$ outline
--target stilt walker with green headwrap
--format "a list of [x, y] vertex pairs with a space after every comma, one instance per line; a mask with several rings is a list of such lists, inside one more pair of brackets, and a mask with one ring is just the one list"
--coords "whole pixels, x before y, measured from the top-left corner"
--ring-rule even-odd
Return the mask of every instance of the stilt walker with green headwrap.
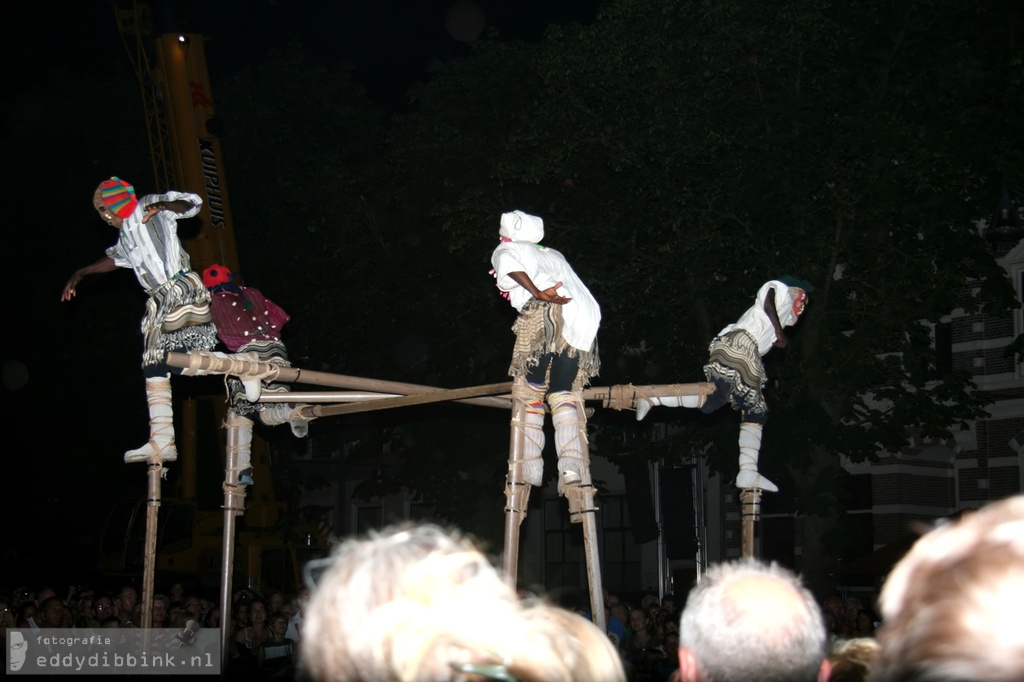
[[636, 417], [641, 421], [653, 405], [698, 408], [708, 414], [728, 403], [741, 413], [739, 440], [739, 470], [735, 484], [742, 489], [754, 488], [775, 492], [778, 486], [757, 472], [763, 427], [769, 411], [762, 395], [766, 379], [762, 358], [774, 347], [785, 348], [789, 342], [784, 329], [796, 323], [808, 302], [808, 293], [814, 289], [809, 283], [789, 277], [764, 283], [757, 293], [754, 304], [735, 322], [722, 329], [709, 345], [709, 359], [704, 369], [707, 380], [716, 386], [711, 395], [695, 395], [641, 398], [637, 400]]

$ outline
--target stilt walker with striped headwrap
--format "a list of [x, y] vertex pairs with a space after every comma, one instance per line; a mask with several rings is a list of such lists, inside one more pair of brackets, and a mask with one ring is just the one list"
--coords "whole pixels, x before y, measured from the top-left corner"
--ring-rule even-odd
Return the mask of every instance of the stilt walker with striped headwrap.
[[162, 462], [176, 460], [170, 378], [171, 371], [181, 374], [181, 370], [169, 367], [165, 362], [166, 354], [171, 351], [212, 350], [216, 343], [216, 332], [210, 312], [210, 296], [198, 274], [191, 270], [190, 260], [177, 235], [177, 220], [197, 215], [203, 202], [199, 195], [174, 191], [137, 198], [133, 186], [115, 176], [99, 184], [93, 195], [93, 205], [102, 220], [119, 231], [118, 241], [107, 250], [104, 257], [75, 271], [64, 287], [60, 300], [69, 301], [76, 295], [79, 282], [86, 275], [111, 272], [118, 267], [130, 268], [149, 297], [141, 327], [144, 339], [143, 367], [150, 418], [150, 439], [142, 447], [126, 452], [125, 462], [147, 461], [157, 457]]

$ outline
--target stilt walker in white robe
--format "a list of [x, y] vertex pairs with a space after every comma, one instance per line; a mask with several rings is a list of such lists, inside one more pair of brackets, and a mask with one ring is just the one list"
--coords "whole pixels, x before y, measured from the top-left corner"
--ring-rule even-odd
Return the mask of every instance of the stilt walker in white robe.
[[813, 289], [809, 284], [790, 277], [766, 282], [758, 291], [753, 305], [734, 323], [722, 329], [709, 345], [709, 360], [704, 369], [707, 380], [715, 385], [715, 391], [709, 395], [639, 398], [637, 402], [637, 419], [642, 420], [653, 405], [698, 408], [708, 414], [728, 403], [741, 413], [739, 440], [739, 472], [735, 483], [740, 488], [754, 488], [775, 492], [778, 486], [757, 472], [763, 428], [769, 412], [762, 394], [766, 379], [762, 358], [772, 347], [785, 348], [789, 342], [784, 329], [796, 323], [808, 302], [808, 292]]
[[588, 380], [599, 372], [597, 333], [601, 317], [599, 305], [562, 254], [539, 243], [545, 237], [542, 218], [514, 210], [501, 216], [499, 234], [500, 243], [492, 255], [493, 274], [498, 288], [519, 313], [513, 328], [516, 338], [509, 374], [516, 378], [512, 399], [526, 402], [525, 417], [524, 480], [531, 485], [540, 486], [543, 480], [544, 419], [550, 408], [558, 458], [559, 486], [580, 483], [583, 463], [583, 439], [587, 437], [581, 390]]

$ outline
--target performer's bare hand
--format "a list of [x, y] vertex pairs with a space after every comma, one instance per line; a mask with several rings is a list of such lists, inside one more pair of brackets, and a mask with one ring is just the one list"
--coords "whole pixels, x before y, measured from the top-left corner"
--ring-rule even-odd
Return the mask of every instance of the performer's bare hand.
[[777, 334], [777, 338], [773, 345], [774, 347], [779, 348], [786, 348], [788, 344], [788, 337], [783, 333]]
[[76, 272], [69, 280], [64, 287], [60, 301], [70, 301], [76, 294], [76, 289], [77, 285], [81, 279], [81, 276]]
[[541, 300], [551, 303], [563, 305], [571, 301], [573, 299], [558, 294], [557, 289], [562, 286], [562, 282], [559, 282], [551, 287], [539, 291], [535, 297]]
[[152, 204], [144, 208], [145, 214], [142, 219], [143, 224], [147, 223], [151, 218], [153, 216], [165, 208], [165, 205], [162, 203], [155, 203], [157, 204]]
[[61, 301], [70, 301], [76, 294], [77, 284], [81, 281], [84, 276], [94, 274], [111, 272], [117, 268], [116, 264], [113, 258], [109, 256], [104, 256], [95, 262], [76, 270], [66, 284], [62, 292]]

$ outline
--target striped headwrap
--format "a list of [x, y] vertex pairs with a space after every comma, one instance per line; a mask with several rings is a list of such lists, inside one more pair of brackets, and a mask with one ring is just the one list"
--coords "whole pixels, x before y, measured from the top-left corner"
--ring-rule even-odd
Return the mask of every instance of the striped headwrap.
[[138, 203], [133, 186], [117, 177], [112, 177], [99, 185], [99, 194], [103, 203], [122, 219], [128, 218], [134, 211]]

